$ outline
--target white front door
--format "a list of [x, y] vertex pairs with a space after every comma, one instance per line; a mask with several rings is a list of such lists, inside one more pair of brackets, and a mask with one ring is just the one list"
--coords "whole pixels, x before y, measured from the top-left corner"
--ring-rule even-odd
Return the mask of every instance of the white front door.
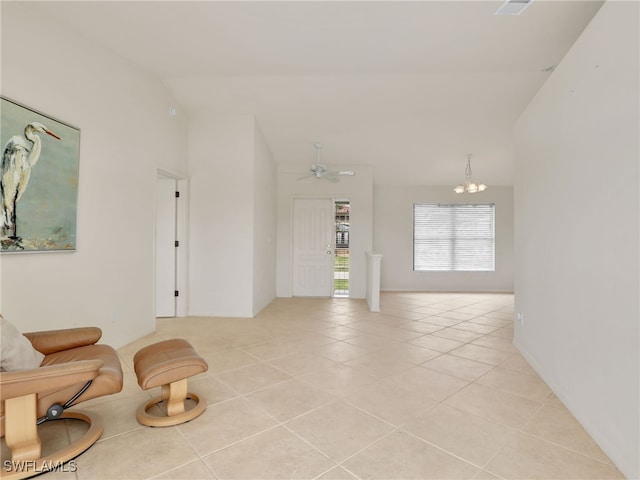
[[176, 313], [176, 249], [175, 245], [176, 235], [176, 179], [158, 178], [156, 184], [156, 317], [174, 317]]
[[293, 296], [312, 297], [331, 297], [333, 290], [332, 278], [335, 246], [334, 241], [335, 232], [333, 214], [333, 199], [302, 199], [294, 199], [293, 208], [293, 259], [292, 292]]

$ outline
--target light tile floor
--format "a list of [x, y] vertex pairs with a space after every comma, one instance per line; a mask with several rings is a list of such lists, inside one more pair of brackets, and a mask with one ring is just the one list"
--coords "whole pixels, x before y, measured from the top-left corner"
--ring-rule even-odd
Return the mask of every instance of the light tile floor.
[[[40, 478], [55, 479], [317, 479], [607, 479], [624, 477], [512, 345], [513, 296], [505, 294], [382, 293], [380, 313], [369, 313], [365, 301], [344, 299], [277, 299], [254, 319], [196, 318], [158, 319], [156, 332], [118, 350], [125, 370], [125, 387], [121, 394], [84, 403], [80, 408], [99, 411], [105, 420], [105, 433], [93, 447], [76, 459], [76, 472], [52, 472]], [[141, 392], [131, 366], [134, 353], [147, 344], [174, 337], [186, 338], [209, 363], [209, 371], [190, 380], [190, 389], [208, 400], [206, 413], [186, 424], [165, 428], [144, 428], [135, 421], [135, 408], [158, 391]], [[62, 431], [55, 424], [45, 436], [59, 438], [78, 434], [70, 424]]]

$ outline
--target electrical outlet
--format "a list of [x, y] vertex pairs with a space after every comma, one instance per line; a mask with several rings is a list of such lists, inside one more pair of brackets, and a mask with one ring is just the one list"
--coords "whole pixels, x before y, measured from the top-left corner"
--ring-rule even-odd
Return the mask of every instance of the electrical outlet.
[[518, 312], [516, 316], [516, 318], [522, 328], [524, 325], [524, 314], [520, 312]]

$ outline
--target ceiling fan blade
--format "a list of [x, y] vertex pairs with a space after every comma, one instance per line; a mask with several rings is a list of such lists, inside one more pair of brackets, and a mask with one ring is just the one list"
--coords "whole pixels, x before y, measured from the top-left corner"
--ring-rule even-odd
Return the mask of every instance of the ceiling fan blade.
[[327, 180], [335, 183], [340, 181], [339, 177], [338, 172], [327, 172], [321, 177]]

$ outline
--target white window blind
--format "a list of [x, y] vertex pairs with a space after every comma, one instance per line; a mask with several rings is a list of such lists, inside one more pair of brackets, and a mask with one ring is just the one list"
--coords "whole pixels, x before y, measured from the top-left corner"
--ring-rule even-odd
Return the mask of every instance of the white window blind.
[[494, 217], [494, 204], [414, 204], [414, 271], [494, 271], [495, 238]]

